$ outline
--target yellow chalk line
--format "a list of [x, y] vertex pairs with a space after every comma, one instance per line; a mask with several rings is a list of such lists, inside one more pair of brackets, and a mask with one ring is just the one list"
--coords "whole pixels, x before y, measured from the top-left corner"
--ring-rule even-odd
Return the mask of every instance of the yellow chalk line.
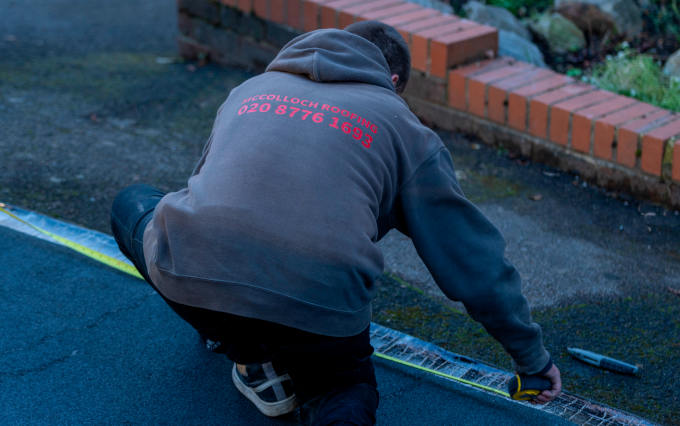
[[510, 394], [501, 390], [470, 381], [464, 379], [415, 364], [393, 357], [384, 354], [376, 351], [374, 355], [381, 358], [400, 364], [430, 373], [442, 377], [466, 384], [478, 388], [491, 392], [496, 393], [509, 398]]
[[23, 224], [55, 240], [61, 244], [92, 259], [138, 278], [143, 279], [135, 267], [122, 261], [65, 238], [41, 228], [24, 220], [7, 210], [5, 204], [0, 203], [0, 211]]

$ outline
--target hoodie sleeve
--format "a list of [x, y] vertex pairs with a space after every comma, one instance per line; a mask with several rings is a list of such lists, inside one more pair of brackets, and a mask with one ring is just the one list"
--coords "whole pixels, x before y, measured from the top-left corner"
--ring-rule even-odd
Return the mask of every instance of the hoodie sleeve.
[[540, 326], [532, 321], [528, 304], [521, 292], [521, 281], [518, 272], [504, 257], [505, 242], [500, 233], [489, 221], [463, 194], [456, 179], [450, 153], [443, 147], [417, 168], [411, 178], [402, 185], [392, 210], [393, 226], [411, 238], [417, 251], [438, 285], [448, 298], [462, 302], [473, 319], [481, 323], [488, 332], [498, 341], [512, 357], [517, 371], [526, 374], [534, 374], [543, 369], [551, 359], [543, 345]]

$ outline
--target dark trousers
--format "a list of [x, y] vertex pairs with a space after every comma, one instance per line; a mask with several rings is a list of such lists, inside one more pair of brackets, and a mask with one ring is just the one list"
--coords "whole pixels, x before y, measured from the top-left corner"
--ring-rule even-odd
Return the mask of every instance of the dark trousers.
[[[288, 372], [291, 377], [297, 398], [301, 406], [301, 417], [303, 422], [316, 425], [345, 424], [369, 425], [374, 424], [378, 401], [377, 387], [373, 365], [370, 357], [373, 351], [370, 341], [368, 328], [358, 335], [347, 337], [332, 337], [315, 334], [273, 323], [185, 305], [167, 299], [159, 292], [167, 304], [182, 318], [198, 331], [202, 337], [221, 343], [216, 351], [226, 354], [232, 361], [241, 364], [272, 362], [277, 370]], [[144, 258], [142, 239], [144, 230], [151, 219], [155, 207], [165, 193], [147, 185], [134, 185], [123, 189], [114, 200], [111, 215], [112, 232], [123, 254], [130, 259], [148, 283], [158, 291], [148, 274]]]

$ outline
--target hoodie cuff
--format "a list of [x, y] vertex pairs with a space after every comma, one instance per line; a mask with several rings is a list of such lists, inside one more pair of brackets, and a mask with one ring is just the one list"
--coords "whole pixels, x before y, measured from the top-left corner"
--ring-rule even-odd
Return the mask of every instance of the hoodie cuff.
[[536, 375], [543, 375], [546, 373], [552, 368], [553, 364], [552, 358], [549, 358], [548, 362], [544, 368], [542, 370], [537, 373], [534, 374]]
[[543, 374], [549, 370], [552, 366], [552, 360], [550, 355], [545, 349], [541, 347], [542, 353], [538, 356], [537, 356], [528, 363], [523, 365], [518, 364], [516, 361], [513, 361], [515, 371], [520, 374], [527, 375], [538, 375]]

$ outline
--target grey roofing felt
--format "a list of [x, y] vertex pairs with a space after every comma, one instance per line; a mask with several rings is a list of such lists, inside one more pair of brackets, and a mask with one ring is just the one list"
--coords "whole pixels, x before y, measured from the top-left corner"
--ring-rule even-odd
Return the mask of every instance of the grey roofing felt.
[[[3, 270], [0, 280], [3, 307], [0, 314], [0, 424], [51, 423], [146, 423], [251, 425], [296, 422], [294, 417], [274, 422], [260, 415], [234, 388], [229, 378], [231, 364], [226, 358], [203, 350], [195, 332], [171, 311], [151, 288], [141, 281], [109, 268], [64, 248], [0, 226], [0, 264]], [[560, 424], [561, 420], [543, 412], [380, 360], [376, 360], [381, 400], [378, 423], [388, 425], [409, 424]]]

